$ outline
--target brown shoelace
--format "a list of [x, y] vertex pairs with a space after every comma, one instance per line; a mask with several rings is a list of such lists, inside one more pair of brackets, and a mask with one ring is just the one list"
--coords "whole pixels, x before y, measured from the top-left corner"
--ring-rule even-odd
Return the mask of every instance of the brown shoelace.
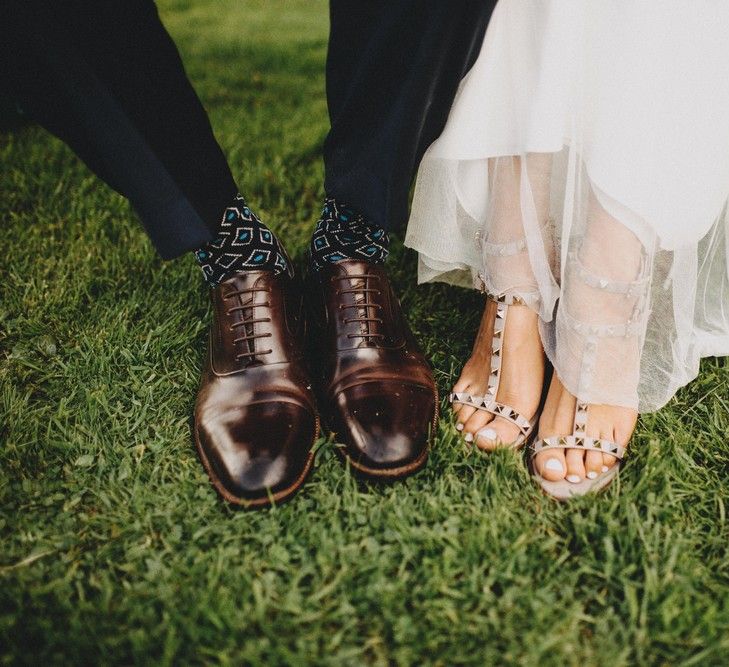
[[[381, 290], [370, 286], [369, 279], [379, 280], [379, 276], [371, 274], [354, 274], [343, 276], [336, 276], [335, 279], [352, 281], [357, 280], [364, 280], [363, 287], [354, 287], [347, 289], [337, 289], [337, 295], [348, 294], [354, 294], [356, 303], [350, 304], [340, 304], [338, 309], [343, 310], [353, 308], [357, 309], [355, 317], [345, 317], [343, 321], [345, 324], [352, 323], [361, 323], [362, 334], [348, 334], [347, 338], [380, 339], [386, 337], [381, 333], [372, 333], [370, 329], [371, 323], [384, 323], [381, 317], [369, 317], [369, 308], [374, 308], [377, 312], [382, 310], [381, 304], [369, 301], [369, 293], [381, 294]], [[360, 294], [362, 301], [357, 301]]]
[[271, 337], [272, 333], [254, 333], [253, 325], [257, 323], [271, 323], [271, 317], [253, 318], [254, 308], [270, 308], [270, 302], [267, 301], [261, 304], [255, 303], [255, 293], [260, 292], [270, 292], [265, 288], [254, 288], [234, 290], [224, 295], [222, 299], [226, 299], [251, 295], [249, 300], [226, 310], [226, 315], [230, 316], [235, 312], [242, 312], [242, 320], [231, 324], [229, 328], [231, 332], [240, 327], [245, 327], [243, 334], [232, 341], [236, 343], [246, 343], [248, 347], [248, 352], [241, 352], [236, 355], [236, 361], [272, 353], [272, 349], [256, 351], [254, 341], [258, 339]]

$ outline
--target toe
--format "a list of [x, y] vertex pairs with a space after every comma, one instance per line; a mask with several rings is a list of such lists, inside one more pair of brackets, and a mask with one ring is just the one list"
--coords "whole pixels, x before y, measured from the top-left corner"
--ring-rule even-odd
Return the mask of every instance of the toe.
[[565, 478], [566, 470], [566, 464], [564, 450], [555, 449], [542, 452], [536, 455], [535, 466], [539, 474], [545, 479], [552, 481], [558, 481]]
[[501, 443], [498, 430], [494, 426], [494, 422], [488, 424], [483, 428], [476, 432], [475, 437], [475, 443], [479, 449], [486, 451], [490, 451], [498, 447]]
[[598, 451], [591, 450], [586, 453], [584, 461], [587, 479], [596, 479], [602, 471], [603, 461], [603, 454]]
[[616, 457], [608, 454], [602, 454], [602, 462], [601, 471], [606, 472], [615, 465], [617, 461]]
[[[452, 411], [456, 418], [457, 425], [458, 430], [462, 430], [462, 424], [473, 412], [474, 409], [460, 402], [454, 401], [451, 406]], [[470, 382], [460, 377], [459, 379], [452, 388], [452, 393], [459, 393], [468, 392], [470, 386]], [[461, 428], [458, 428], [459, 424]]]
[[476, 432], [475, 441], [479, 448], [488, 451], [492, 450], [498, 447], [513, 445], [516, 441], [522, 432], [515, 425], [501, 418], [497, 417], [485, 427]]
[[623, 446], [627, 446], [632, 436], [637, 424], [638, 413], [634, 410], [620, 409], [619, 417], [614, 420], [612, 436], [613, 441]]
[[476, 409], [468, 405], [460, 404], [460, 409], [457, 414], [456, 419], [456, 426], [457, 430], [462, 431], [464, 430], [464, 426], [472, 416], [476, 413]]
[[567, 473], [565, 477], [566, 480], [572, 483], [579, 483], [585, 478], [586, 474], [584, 459], [584, 452], [580, 449], [569, 449], [566, 454]]
[[[602, 460], [601, 465], [601, 472], [606, 472], [616, 464], [617, 458], [609, 454], [602, 453], [601, 456]], [[606, 424], [604, 428], [601, 429], [600, 438], [612, 442], [618, 442], [615, 436], [612, 424]]]
[[482, 410], [476, 410], [468, 420], [464, 422], [464, 426], [463, 431], [467, 442], [472, 442], [475, 438], [476, 433], [488, 425], [494, 418], [492, 414]]
[[454, 402], [451, 405], [451, 411], [454, 417], [456, 429], [460, 432], [463, 428], [463, 424], [461, 420], [460, 414], [464, 408], [464, 406], [462, 403]]

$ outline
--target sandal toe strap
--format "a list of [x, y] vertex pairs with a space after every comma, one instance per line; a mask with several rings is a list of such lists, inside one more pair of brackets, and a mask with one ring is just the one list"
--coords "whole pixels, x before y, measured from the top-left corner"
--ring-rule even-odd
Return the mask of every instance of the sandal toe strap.
[[554, 449], [579, 449], [596, 451], [614, 456], [619, 460], [623, 459], [625, 452], [625, 448], [621, 445], [610, 440], [590, 437], [591, 436], [577, 435], [573, 434], [568, 436], [553, 436], [535, 440], [531, 447], [532, 451], [532, 457], [543, 451]]
[[509, 406], [496, 401], [490, 396], [474, 396], [468, 393], [454, 392], [450, 394], [450, 403], [460, 403], [489, 413], [497, 417], [500, 417], [516, 425], [524, 436], [528, 435], [534, 427], [536, 419], [529, 419]]

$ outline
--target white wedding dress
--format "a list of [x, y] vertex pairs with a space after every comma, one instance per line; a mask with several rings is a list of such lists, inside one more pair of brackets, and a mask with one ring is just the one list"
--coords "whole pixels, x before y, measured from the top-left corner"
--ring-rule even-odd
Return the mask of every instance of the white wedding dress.
[[729, 2], [714, 0], [502, 0], [497, 4], [477, 61], [460, 86], [443, 133], [426, 152], [420, 167], [405, 243], [419, 252], [419, 281], [439, 281], [521, 296], [540, 313], [540, 331], [545, 349], [565, 387], [583, 401], [654, 410], [665, 404], [680, 386], [697, 376], [700, 357], [729, 354], [729, 214]]

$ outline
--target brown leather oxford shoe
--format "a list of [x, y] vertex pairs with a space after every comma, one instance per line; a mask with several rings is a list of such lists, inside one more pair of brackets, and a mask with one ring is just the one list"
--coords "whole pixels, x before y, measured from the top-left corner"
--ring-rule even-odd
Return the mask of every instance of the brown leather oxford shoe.
[[208, 354], [196, 403], [194, 434], [199, 454], [215, 488], [229, 502], [249, 507], [263, 506], [288, 499], [303, 483], [313, 463], [313, 446], [319, 434], [319, 423], [313, 394], [301, 346], [305, 335], [301, 288], [288, 273], [276, 276], [270, 271], [252, 271], [234, 275], [211, 291], [213, 315]]
[[320, 408], [326, 425], [343, 445], [337, 450], [346, 457], [355, 471], [372, 478], [393, 479], [412, 474], [423, 466], [427, 458], [429, 442], [438, 418], [438, 394], [430, 366], [419, 350], [383, 267], [356, 260], [344, 260], [310, 273], [307, 292], [313, 348], [318, 367], [316, 375], [321, 395]]

